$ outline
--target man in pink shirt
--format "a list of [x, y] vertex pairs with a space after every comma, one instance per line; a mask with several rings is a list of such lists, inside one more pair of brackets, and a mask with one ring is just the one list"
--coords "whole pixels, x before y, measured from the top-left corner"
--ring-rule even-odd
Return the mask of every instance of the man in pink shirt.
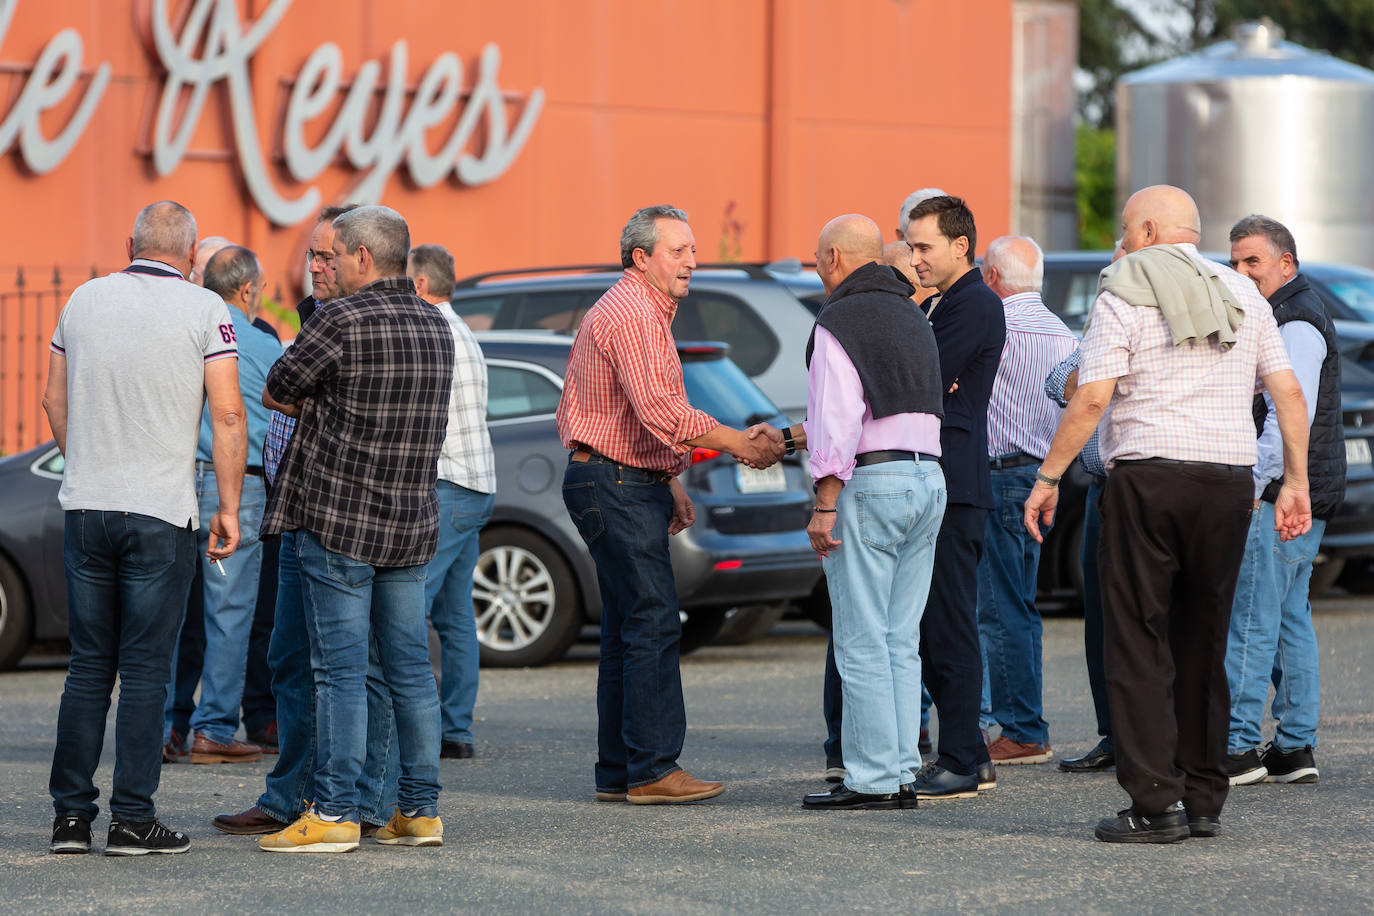
[[936, 539], [945, 508], [945, 482], [938, 462], [943, 394], [936, 343], [927, 319], [909, 301], [914, 288], [902, 274], [882, 263], [882, 235], [877, 225], [864, 216], [850, 215], [834, 218], [822, 231], [817, 248], [817, 270], [829, 296], [818, 317], [807, 353], [810, 377], [805, 437], [818, 493], [808, 534], [823, 559], [832, 604], [835, 655], [843, 686], [844, 719], [841, 740], [847, 778], [830, 791], [806, 796], [803, 806], [814, 811], [916, 807], [916, 795], [904, 789], [921, 765], [918, 744], [921, 687], [919, 625], [931, 579]]

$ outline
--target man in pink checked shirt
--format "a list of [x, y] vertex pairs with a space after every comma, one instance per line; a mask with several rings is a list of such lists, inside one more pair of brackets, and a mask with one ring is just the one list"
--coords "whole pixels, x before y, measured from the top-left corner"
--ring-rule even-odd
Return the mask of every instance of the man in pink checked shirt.
[[936, 541], [947, 498], [939, 461], [943, 390], [936, 342], [928, 321], [909, 301], [914, 288], [897, 270], [880, 263], [883, 245], [880, 228], [865, 216], [845, 215], [827, 223], [817, 246], [817, 270], [829, 295], [817, 319], [807, 354], [810, 378], [805, 436], [818, 495], [808, 530], [813, 547], [822, 555], [832, 604], [835, 656], [843, 684], [844, 719], [841, 740], [847, 777], [830, 791], [806, 796], [802, 806], [812, 810], [890, 809], [917, 806], [914, 793], [905, 789], [921, 764], [918, 746], [921, 681], [919, 625], [931, 579]]

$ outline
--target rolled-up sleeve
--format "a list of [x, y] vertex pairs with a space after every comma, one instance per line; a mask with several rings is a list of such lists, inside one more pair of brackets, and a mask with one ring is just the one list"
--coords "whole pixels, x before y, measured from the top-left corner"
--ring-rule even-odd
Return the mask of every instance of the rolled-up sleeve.
[[617, 377], [638, 419], [649, 433], [679, 455], [691, 449], [686, 443], [708, 432], [720, 424], [710, 415], [692, 407], [688, 400], [682, 380], [681, 366], [672, 340], [664, 328], [651, 322], [635, 321], [618, 326], [608, 337], [609, 357], [617, 369]]
[[1047, 396], [1061, 407], [1067, 407], [1067, 400], [1065, 393], [1069, 376], [1080, 367], [1081, 348], [1075, 350], [1052, 369], [1045, 383], [1045, 392]]
[[852, 476], [866, 407], [862, 384], [854, 365], [841, 345], [830, 332], [818, 326], [815, 330], [813, 351], [810, 368], [808, 399], [808, 416], [804, 423], [810, 455], [809, 464], [812, 479], [818, 481], [830, 475], [847, 482]]

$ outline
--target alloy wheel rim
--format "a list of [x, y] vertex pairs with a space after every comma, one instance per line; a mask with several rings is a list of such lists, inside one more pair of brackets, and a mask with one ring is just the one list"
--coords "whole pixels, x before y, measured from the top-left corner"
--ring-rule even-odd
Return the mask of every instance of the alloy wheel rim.
[[496, 651], [511, 652], [527, 647], [543, 635], [551, 623], [556, 605], [556, 594], [550, 569], [535, 555], [521, 547], [500, 545], [481, 552], [473, 574], [473, 604], [479, 643]]

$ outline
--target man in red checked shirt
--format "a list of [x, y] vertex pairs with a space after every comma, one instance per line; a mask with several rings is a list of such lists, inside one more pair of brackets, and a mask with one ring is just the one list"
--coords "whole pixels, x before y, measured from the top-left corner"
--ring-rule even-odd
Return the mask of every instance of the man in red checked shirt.
[[753, 437], [724, 425], [688, 404], [671, 325], [679, 301], [686, 296], [695, 262], [695, 241], [684, 212], [666, 205], [637, 210], [620, 235], [623, 276], [587, 313], [573, 345], [557, 420], [562, 443], [572, 451], [563, 484], [564, 502], [597, 567], [602, 607], [597, 700], [599, 728], [595, 782], [597, 800], [652, 804], [689, 802], [720, 795], [723, 784], [694, 779], [678, 765], [686, 728], [679, 664], [680, 618], [667, 538], [694, 524], [693, 506], [677, 477], [693, 445], [724, 451], [758, 468], [772, 465], [782, 454], [781, 434]]

